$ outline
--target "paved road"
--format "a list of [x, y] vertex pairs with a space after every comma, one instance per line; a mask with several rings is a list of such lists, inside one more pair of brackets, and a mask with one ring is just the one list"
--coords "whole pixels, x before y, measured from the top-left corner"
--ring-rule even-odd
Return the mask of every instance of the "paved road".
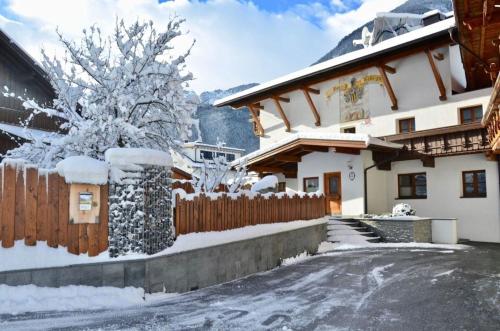
[[116, 311], [103, 311], [29, 314], [17, 316], [0, 316], [0, 330], [20, 329], [24, 330], [41, 329], [164, 330], [192, 329], [201, 330], [334, 330], [500, 330], [500, 246], [482, 245], [463, 251], [416, 249], [389, 249], [337, 252], [315, 257], [294, 265], [287, 266], [229, 283], [177, 296], [155, 304]]

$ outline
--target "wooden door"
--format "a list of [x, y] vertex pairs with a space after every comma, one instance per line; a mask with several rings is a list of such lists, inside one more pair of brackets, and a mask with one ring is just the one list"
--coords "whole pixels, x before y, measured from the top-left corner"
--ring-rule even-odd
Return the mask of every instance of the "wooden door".
[[341, 195], [342, 197], [341, 190], [341, 172], [335, 172], [331, 173], [324, 173], [324, 188], [326, 208], [326, 214], [341, 214], [341, 203], [342, 202]]

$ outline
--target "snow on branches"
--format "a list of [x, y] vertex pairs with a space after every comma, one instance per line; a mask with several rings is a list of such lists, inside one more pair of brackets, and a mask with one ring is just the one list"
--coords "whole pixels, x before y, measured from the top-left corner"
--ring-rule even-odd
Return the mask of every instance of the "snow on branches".
[[[235, 165], [228, 162], [225, 156], [219, 155], [219, 153], [213, 153], [214, 155], [213, 160], [208, 160], [204, 159], [202, 164], [197, 167], [199, 167], [199, 171], [197, 175], [193, 177], [192, 183], [196, 193], [213, 193], [220, 190], [221, 185], [225, 185], [228, 192], [231, 193], [237, 193], [243, 185], [248, 181], [246, 162], [237, 162]], [[220, 149], [224, 143], [217, 141], [217, 145]]]
[[138, 21], [128, 26], [122, 21], [117, 21], [114, 32], [110, 37], [104, 37], [98, 27], [93, 26], [83, 32], [83, 39], [78, 43], [68, 40], [58, 31], [59, 39], [64, 47], [66, 55], [63, 59], [50, 58], [42, 51], [44, 68], [57, 95], [52, 108], [43, 107], [33, 100], [25, 99], [23, 106], [34, 114], [43, 113], [49, 116], [57, 116], [65, 120], [60, 128], [68, 134], [53, 137], [50, 141], [35, 138], [8, 153], [8, 157], [26, 159], [43, 167], [51, 167], [67, 156], [84, 155], [103, 160], [105, 150], [114, 147], [144, 147], [163, 150], [173, 149], [178, 150], [183, 140], [188, 138], [196, 123], [193, 117], [198, 101], [196, 95], [186, 89], [193, 76], [186, 72], [185, 61], [191, 48], [181, 55], [174, 56], [172, 41], [181, 35], [180, 27], [184, 20], [172, 18], [168, 23], [164, 32], [157, 32], [152, 22], [142, 23]]

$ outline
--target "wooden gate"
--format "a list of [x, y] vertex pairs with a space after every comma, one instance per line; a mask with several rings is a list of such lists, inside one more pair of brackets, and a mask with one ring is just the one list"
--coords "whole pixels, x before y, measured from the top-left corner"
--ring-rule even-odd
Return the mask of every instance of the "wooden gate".
[[108, 249], [108, 185], [100, 185], [100, 218], [98, 224], [69, 224], [69, 184], [57, 173], [26, 166], [20, 162], [9, 162], [0, 164], [0, 238], [2, 247], [7, 248], [13, 247], [16, 240], [24, 240], [25, 245], [34, 246], [39, 241], [46, 241], [47, 245], [55, 248], [59, 246], [67, 247], [68, 251], [73, 254], [88, 253], [92, 257]]

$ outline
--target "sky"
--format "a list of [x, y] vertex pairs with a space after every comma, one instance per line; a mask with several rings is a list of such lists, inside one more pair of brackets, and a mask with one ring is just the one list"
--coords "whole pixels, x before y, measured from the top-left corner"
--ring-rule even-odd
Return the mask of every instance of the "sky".
[[351, 31], [374, 18], [377, 12], [389, 11], [406, 1], [403, 0], [189, 0], [0, 0], [0, 28], [6, 32], [37, 60], [41, 59], [40, 51], [42, 47], [50, 54], [61, 56], [62, 50], [57, 40], [56, 27], [68, 39], [80, 39], [83, 28], [96, 24], [105, 32], [112, 32], [116, 18], [123, 18], [128, 24], [136, 20], [152, 20], [158, 30], [163, 30], [169, 18], [174, 14], [187, 20], [183, 28], [186, 33], [175, 45], [179, 51], [187, 49], [195, 38], [196, 43], [187, 62], [188, 70], [192, 72], [195, 78], [190, 87], [199, 93], [209, 90], [230, 88], [242, 84], [267, 81], [310, 65], [335, 46], [340, 39]]

